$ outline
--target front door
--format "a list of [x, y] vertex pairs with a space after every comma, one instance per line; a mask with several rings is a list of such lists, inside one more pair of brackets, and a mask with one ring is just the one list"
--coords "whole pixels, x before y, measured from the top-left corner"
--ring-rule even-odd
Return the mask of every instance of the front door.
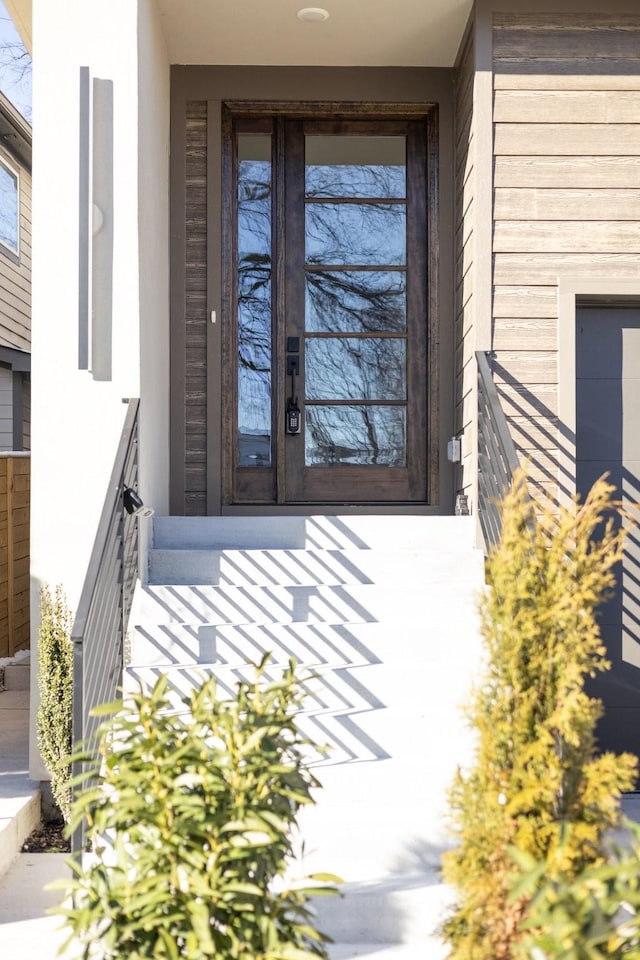
[[228, 504], [383, 503], [428, 502], [428, 391], [429, 387], [428, 286], [428, 125], [425, 117], [404, 119], [259, 116], [229, 112], [226, 119], [226, 295], [224, 323], [224, 501]]

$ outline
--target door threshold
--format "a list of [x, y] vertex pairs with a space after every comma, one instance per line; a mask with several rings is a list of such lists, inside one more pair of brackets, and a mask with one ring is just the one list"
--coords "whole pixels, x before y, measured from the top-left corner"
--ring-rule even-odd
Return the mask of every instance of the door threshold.
[[447, 511], [440, 506], [409, 503], [331, 503], [307, 503], [299, 504], [229, 505], [221, 507], [221, 516], [311, 516], [378, 515], [452, 516], [454, 511]]

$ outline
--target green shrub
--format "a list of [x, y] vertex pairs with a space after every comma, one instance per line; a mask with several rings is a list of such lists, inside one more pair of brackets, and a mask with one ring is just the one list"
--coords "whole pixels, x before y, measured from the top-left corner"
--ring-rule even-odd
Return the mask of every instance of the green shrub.
[[[60, 908], [87, 958], [93, 942], [99, 938], [104, 959], [127, 958], [270, 960], [326, 955], [325, 938], [314, 928], [308, 904], [309, 887], [285, 885], [284, 876], [293, 853], [293, 832], [299, 807], [312, 803], [311, 788], [318, 785], [302, 758], [310, 743], [299, 734], [294, 720], [304, 697], [292, 663], [277, 682], [266, 683], [264, 658], [251, 682], [239, 682], [235, 699], [218, 700], [215, 677], [209, 679], [186, 700], [188, 710], [171, 708], [167, 677], [161, 677], [148, 695], [138, 694], [103, 725], [99, 766], [92, 771], [93, 783], [78, 798], [73, 808], [71, 830], [85, 817], [92, 851], [84, 865], [75, 864], [71, 907]], [[334, 892], [325, 884], [338, 878], [315, 875], [312, 892]], [[115, 704], [98, 711], [114, 711]]]
[[458, 844], [444, 859], [445, 878], [457, 888], [458, 906], [444, 927], [453, 960], [510, 960], [522, 935], [519, 926], [528, 902], [527, 895], [509, 899], [513, 862], [508, 851], [512, 846], [544, 863], [547, 876], [572, 878], [592, 864], [603, 863], [605, 833], [618, 821], [620, 793], [633, 787], [637, 762], [631, 756], [595, 755], [594, 730], [602, 705], [585, 694], [585, 679], [609, 667], [595, 617], [596, 608], [614, 584], [614, 567], [621, 557], [622, 539], [611, 517], [611, 487], [599, 480], [582, 505], [554, 511], [549, 507], [533, 522], [533, 506], [527, 498], [525, 477], [520, 474], [504, 503], [502, 540], [488, 559], [488, 585], [481, 607], [487, 666], [470, 704], [469, 717], [478, 737], [472, 769], [458, 775], [451, 791], [452, 826]]
[[51, 774], [51, 786], [53, 797], [65, 821], [69, 820], [71, 797], [70, 783], [71, 773], [69, 758], [72, 748], [73, 652], [71, 638], [72, 619], [61, 586], [57, 585], [53, 597], [47, 585], [41, 589], [41, 618], [39, 632], [38, 664], [39, 672], [38, 677], [40, 701], [36, 716], [38, 744], [44, 762]]
[[523, 936], [516, 955], [523, 960], [628, 960], [640, 959], [640, 827], [632, 823], [626, 823], [629, 842], [624, 847], [612, 845], [605, 863], [588, 865], [573, 876], [567, 874], [549, 877], [546, 872], [547, 864], [515, 849], [512, 854], [522, 873], [513, 879], [512, 899], [530, 898], [521, 929]]

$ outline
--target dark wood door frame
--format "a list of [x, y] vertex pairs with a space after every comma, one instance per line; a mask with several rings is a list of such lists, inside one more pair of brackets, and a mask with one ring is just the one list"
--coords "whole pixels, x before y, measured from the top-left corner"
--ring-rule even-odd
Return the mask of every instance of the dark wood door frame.
[[[419, 233], [408, 237], [408, 255], [416, 258], [421, 249], [425, 251], [425, 264], [413, 263], [417, 274], [422, 268], [427, 276], [424, 328], [424, 348], [410, 356], [410, 378], [420, 374], [415, 365], [425, 365], [428, 396], [418, 397], [409, 418], [409, 436], [414, 444], [425, 434], [428, 442], [418, 472], [408, 486], [394, 468], [380, 468], [379, 490], [390, 483], [399, 495], [385, 494], [389, 501], [431, 504], [438, 502], [439, 446], [438, 402], [439, 391], [438, 322], [438, 234], [437, 109], [429, 104], [273, 103], [243, 101], [224, 103], [222, 111], [223, 142], [232, 145], [231, 127], [234, 122], [242, 131], [244, 118], [251, 118], [249, 130], [279, 131], [276, 141], [282, 151], [284, 118], [340, 122], [379, 121], [405, 123], [411, 150], [424, 149], [426, 158], [426, 181], [413, 175], [406, 205], [424, 206], [424, 214], [414, 220], [422, 219], [426, 236], [420, 240]], [[248, 502], [285, 505], [287, 500], [322, 503], [322, 485], [296, 491], [291, 479], [297, 476], [298, 466], [286, 477], [283, 456], [276, 456], [277, 472], [254, 471], [252, 495], [243, 494], [242, 482], [234, 488], [233, 453], [228, 439], [222, 449], [222, 509], [233, 508], [233, 502], [246, 496]], [[223, 154], [222, 177], [222, 250], [229, 250], [233, 244], [232, 228], [236, 215], [234, 191], [230, 188], [233, 178], [233, 155], [229, 148]], [[233, 400], [235, 392], [234, 375], [236, 348], [233, 337], [222, 336], [222, 418], [227, 424], [234, 423], [236, 415]], [[231, 257], [227, 256], [223, 275], [222, 322], [235, 315], [235, 287]], [[285, 210], [284, 163], [275, 161], [280, 181], [274, 184], [275, 222], [292, 224], [292, 210]], [[281, 389], [274, 392], [273, 438], [280, 453], [286, 441], [280, 428], [284, 421], [284, 401]], [[284, 265], [275, 258], [277, 315], [292, 314], [282, 275]], [[274, 333], [274, 351], [278, 358], [284, 355], [284, 330], [278, 328]], [[351, 477], [359, 467], [330, 468]], [[340, 496], [328, 499], [333, 505]], [[285, 246], [276, 239], [276, 247]]]

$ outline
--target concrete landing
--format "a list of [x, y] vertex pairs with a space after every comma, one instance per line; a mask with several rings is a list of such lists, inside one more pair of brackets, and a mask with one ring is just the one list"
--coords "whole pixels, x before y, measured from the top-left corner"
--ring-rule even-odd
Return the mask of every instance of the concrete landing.
[[0, 940], [2, 944], [2, 955], [9, 960], [72, 960], [74, 952], [69, 950], [61, 957], [58, 952], [68, 934], [61, 928], [62, 918], [47, 915], [47, 910], [60, 902], [61, 893], [44, 890], [46, 886], [54, 881], [67, 878], [71, 874], [65, 863], [67, 854], [19, 854], [14, 860], [11, 867], [0, 880]]
[[69, 876], [64, 854], [23, 854], [19, 852], [24, 840], [40, 822], [41, 805], [39, 784], [28, 778], [29, 724], [29, 690], [13, 689], [0, 692], [0, 942], [2, 946], [2, 956], [8, 960], [55, 960], [60, 945], [66, 937], [59, 931], [60, 919], [47, 916], [46, 911], [60, 900], [60, 894], [45, 891], [45, 886], [55, 880]]

